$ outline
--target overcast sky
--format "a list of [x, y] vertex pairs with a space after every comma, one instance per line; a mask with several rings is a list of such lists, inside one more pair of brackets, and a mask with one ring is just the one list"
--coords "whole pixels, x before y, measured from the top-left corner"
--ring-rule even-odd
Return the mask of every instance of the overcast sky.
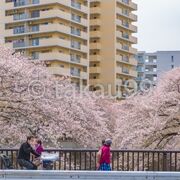
[[132, 0], [138, 4], [138, 12], [135, 14], [138, 14], [138, 34], [136, 35], [138, 38], [138, 43], [137, 47], [139, 51], [143, 50], [149, 52], [153, 52], [159, 50], [180, 50], [180, 0]]

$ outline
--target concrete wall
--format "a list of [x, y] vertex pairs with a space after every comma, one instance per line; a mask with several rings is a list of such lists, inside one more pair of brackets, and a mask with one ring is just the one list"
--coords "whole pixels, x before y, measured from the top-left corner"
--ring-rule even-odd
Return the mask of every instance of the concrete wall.
[[82, 171], [55, 171], [0, 171], [0, 180], [13, 180], [17, 180], [21, 179], [24, 180], [28, 180], [32, 179], [35, 180], [39, 180], [44, 179], [42, 180], [47, 180], [52, 179], [50, 180], [64, 179], [69, 180], [71, 179], [96, 180], [100, 179], [105, 180], [180, 180], [180, 172], [101, 172], [95, 171], [97, 172], [89, 171], [84, 172]]

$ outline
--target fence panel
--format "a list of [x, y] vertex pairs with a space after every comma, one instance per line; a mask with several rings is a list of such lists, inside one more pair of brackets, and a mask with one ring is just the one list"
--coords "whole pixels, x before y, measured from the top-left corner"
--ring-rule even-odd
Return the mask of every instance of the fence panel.
[[[169, 151], [135, 150], [112, 150], [111, 153], [112, 153], [111, 164], [112, 170], [117, 171], [180, 171], [180, 151]], [[59, 159], [54, 165], [54, 170], [79, 170], [77, 171], [86, 170], [91, 171], [96, 170], [97, 154], [98, 150], [86, 149], [46, 149], [47, 152], [52, 153], [59, 153]], [[8, 156], [11, 160], [13, 164], [14, 169], [19, 169], [16, 159], [18, 154], [18, 149], [0, 149], [0, 154], [4, 154]], [[4, 169], [2, 159], [1, 157], [0, 162], [0, 169]]]

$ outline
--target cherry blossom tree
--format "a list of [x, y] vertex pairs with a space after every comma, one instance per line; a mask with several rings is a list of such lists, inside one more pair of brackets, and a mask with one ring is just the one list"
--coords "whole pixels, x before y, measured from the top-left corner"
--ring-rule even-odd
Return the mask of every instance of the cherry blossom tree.
[[7, 48], [1, 47], [0, 50], [0, 133], [0, 147], [16, 147], [25, 139], [27, 135], [37, 135], [45, 141], [45, 144], [50, 147], [60, 147], [62, 138], [71, 139], [82, 147], [94, 148], [100, 145], [102, 139], [111, 137], [113, 140], [113, 148], [144, 149], [179, 149], [180, 145], [179, 134], [180, 136], [180, 68], [175, 69], [165, 74], [159, 81], [157, 86], [148, 92], [141, 92], [122, 101], [114, 101], [100, 97], [96, 97], [94, 93], [87, 91], [81, 91], [71, 84], [67, 77], [62, 77], [54, 76], [49, 73], [45, 64], [39, 61], [33, 61]]
[[27, 135], [38, 135], [48, 146], [55, 147], [60, 147], [62, 138], [69, 138], [80, 145], [82, 147], [96, 147], [105, 136], [109, 136], [111, 135], [106, 122], [109, 121], [109, 116], [97, 98], [87, 91], [81, 92], [72, 85], [67, 77], [57, 77], [50, 75], [45, 65], [41, 62], [33, 62], [29, 59], [24, 57], [18, 53], [16, 53], [12, 50], [1, 47], [0, 50], [0, 130], [0, 147], [13, 147], [18, 146], [24, 140]]
[[115, 104], [113, 109], [117, 112], [114, 113], [117, 115], [116, 120], [116, 126], [114, 142], [116, 147], [120, 148], [141, 149], [170, 149], [174, 150], [180, 148], [180, 67], [169, 72], [165, 73], [158, 83], [156, 87], [152, 89], [148, 92], [142, 93], [142, 92], [118, 104]]

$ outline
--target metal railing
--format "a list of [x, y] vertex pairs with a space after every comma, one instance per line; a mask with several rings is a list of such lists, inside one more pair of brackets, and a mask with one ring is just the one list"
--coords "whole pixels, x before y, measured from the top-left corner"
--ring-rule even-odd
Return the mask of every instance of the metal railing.
[[93, 171], [44, 171], [46, 170], [40, 171], [20, 170], [19, 171], [13, 170], [9, 171], [5, 170], [0, 170], [0, 180], [16, 180], [18, 179], [25, 180], [29, 179], [34, 180], [42, 180], [46, 179], [55, 180], [59, 179], [74, 180], [85, 180], [83, 179], [90, 180], [95, 179], [112, 180], [110, 179], [117, 180], [145, 180], [179, 180], [180, 178], [180, 172], [116, 172], [118, 171], [113, 172], [103, 171], [105, 172]]
[[[180, 171], [180, 151], [162, 151], [154, 150], [156, 151], [148, 150], [112, 150], [111, 164], [112, 170], [117, 171]], [[98, 150], [78, 149], [46, 149], [45, 151], [52, 153], [59, 153], [59, 159], [54, 165], [54, 170], [89, 170], [91, 171], [96, 170], [97, 154]], [[0, 149], [0, 153], [7, 155], [11, 160], [15, 169], [19, 169], [16, 159], [18, 154], [18, 149]], [[0, 169], [3, 169], [2, 161], [0, 161]]]

